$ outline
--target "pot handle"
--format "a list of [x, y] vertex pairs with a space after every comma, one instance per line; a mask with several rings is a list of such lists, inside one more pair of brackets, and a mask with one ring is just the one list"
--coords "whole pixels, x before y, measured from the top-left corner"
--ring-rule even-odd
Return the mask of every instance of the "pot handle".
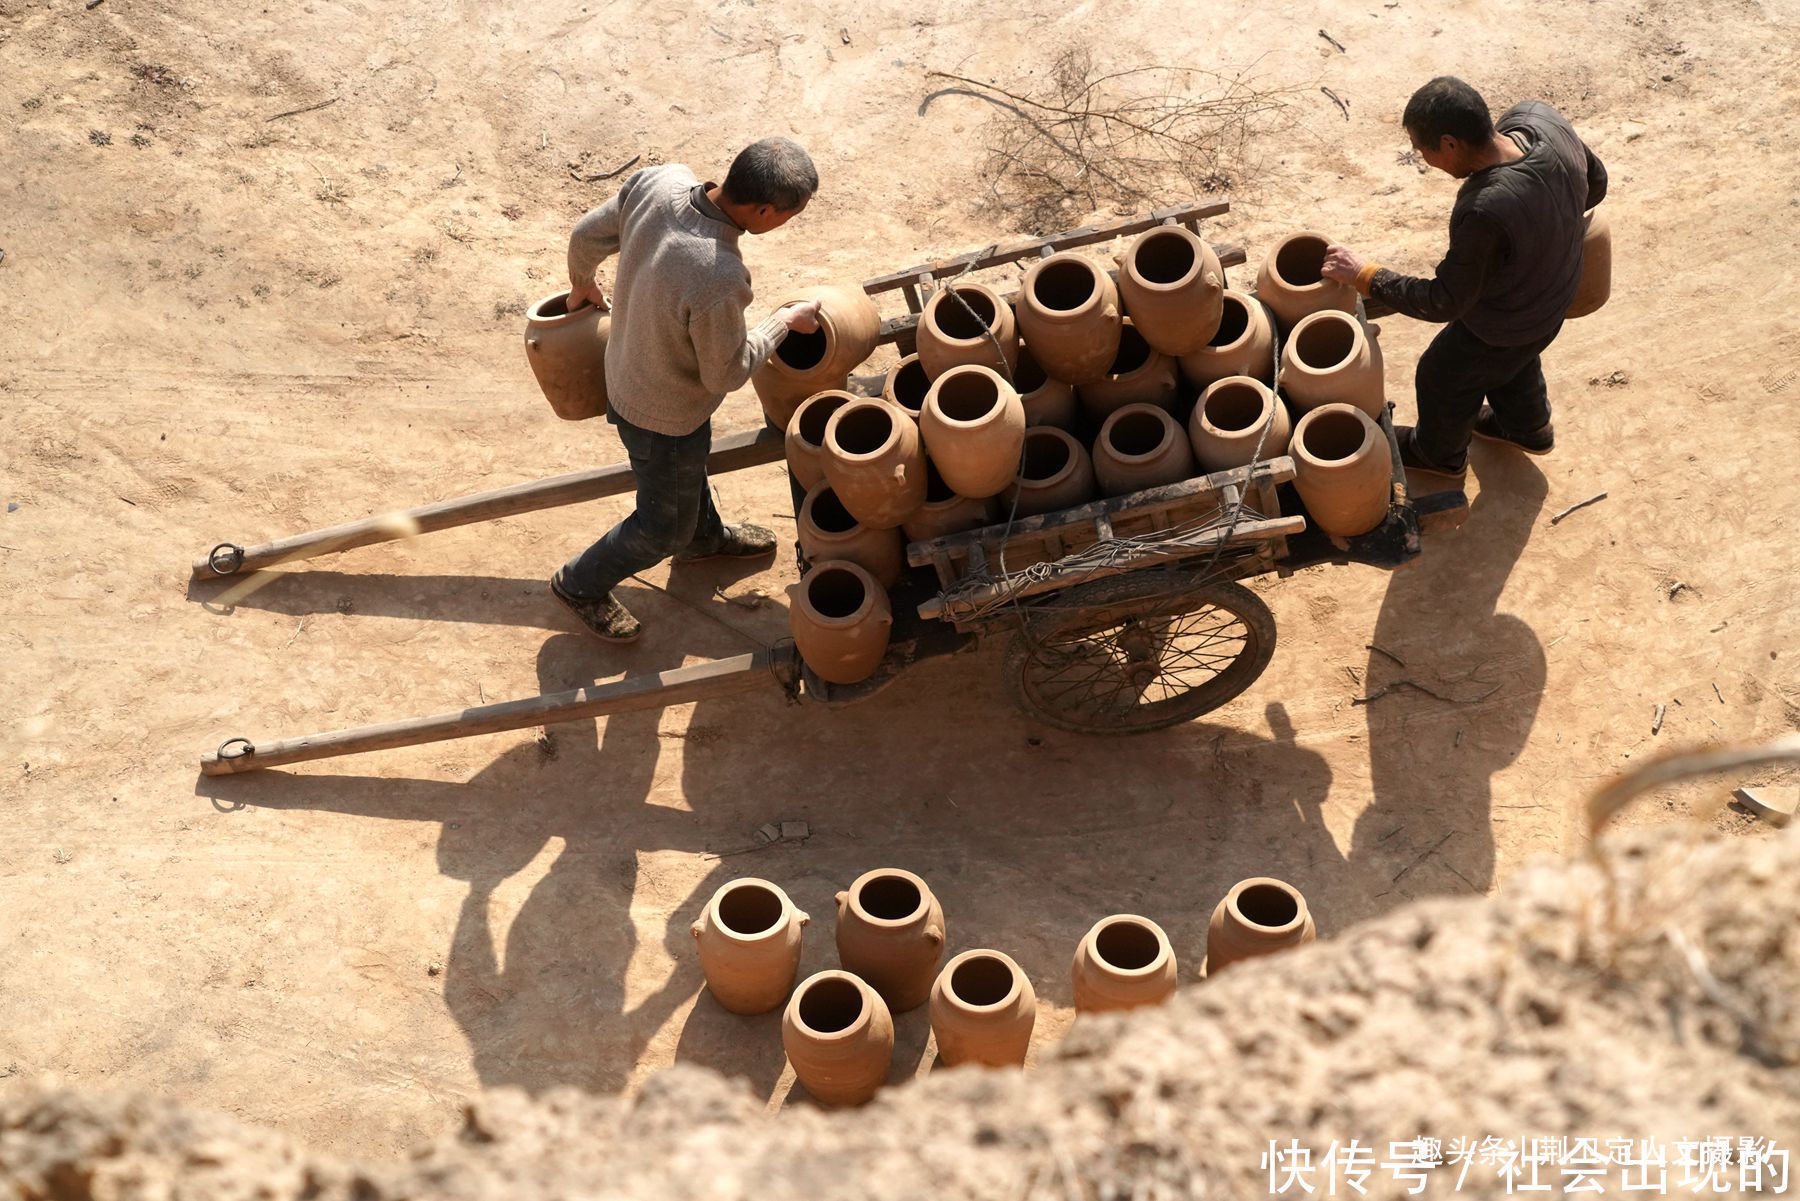
[[703, 921], [697, 920], [690, 926], [690, 931], [693, 937], [697, 940], [701, 938], [703, 933]]
[[805, 912], [796, 909], [794, 912], [794, 919], [796, 924], [802, 927], [807, 926], [810, 922], [810, 915]]
[[834, 897], [840, 918], [848, 911], [848, 893], [845, 891], [838, 891]]
[[925, 938], [934, 945], [941, 947], [945, 939], [945, 932], [942, 926], [938, 925], [927, 926], [924, 932]]
[[1102, 315], [1106, 320], [1111, 321], [1119, 318], [1120, 314], [1117, 304], [1109, 303], [1102, 308]]

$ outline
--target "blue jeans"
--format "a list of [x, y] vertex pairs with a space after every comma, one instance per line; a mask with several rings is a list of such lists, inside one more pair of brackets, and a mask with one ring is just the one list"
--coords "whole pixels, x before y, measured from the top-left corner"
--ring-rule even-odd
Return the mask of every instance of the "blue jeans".
[[636, 510], [599, 540], [562, 566], [555, 582], [566, 593], [581, 598], [603, 598], [622, 580], [681, 552], [705, 553], [721, 544], [725, 529], [712, 501], [706, 468], [712, 444], [710, 419], [688, 435], [672, 436], [641, 429], [609, 411], [606, 418], [616, 427], [636, 477]]
[[1458, 320], [1442, 328], [1419, 360], [1416, 372], [1417, 420], [1414, 445], [1430, 462], [1451, 468], [1463, 461], [1484, 398], [1491, 406], [1502, 430], [1519, 436], [1537, 433], [1552, 419], [1540, 356], [1561, 330], [1522, 346], [1497, 347], [1478, 338]]

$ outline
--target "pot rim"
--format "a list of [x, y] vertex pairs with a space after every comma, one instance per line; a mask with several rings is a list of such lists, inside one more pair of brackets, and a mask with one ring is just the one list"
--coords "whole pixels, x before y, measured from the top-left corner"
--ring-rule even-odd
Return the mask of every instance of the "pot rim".
[[[825, 490], [832, 490], [828, 479], [822, 479], [804, 495], [797, 523], [801, 532], [811, 528], [813, 537], [821, 541], [836, 541], [854, 538], [866, 528], [845, 510], [846, 514], [851, 516], [854, 523], [851, 529], [843, 531], [827, 531], [818, 526], [811, 515], [815, 495]], [[842, 506], [841, 497], [837, 501]]]
[[[847, 892], [849, 906], [860, 919], [874, 926], [892, 929], [914, 923], [929, 912], [933, 894], [922, 877], [905, 869], [888, 867], [871, 869], [858, 876], [851, 884]], [[862, 893], [867, 884], [878, 877], [901, 877], [916, 887], [919, 895], [919, 904], [912, 912], [900, 918], [882, 918], [869, 913], [862, 905]]]
[[1068, 447], [1070, 452], [1061, 469], [1049, 477], [1028, 479], [1023, 473], [1025, 450], [1021, 447], [1021, 468], [1014, 478], [1014, 486], [1022, 490], [1047, 489], [1061, 484], [1074, 474], [1079, 463], [1079, 457], [1087, 454], [1081, 443], [1066, 431], [1054, 426], [1042, 425], [1027, 428], [1023, 437], [1027, 443], [1034, 437], [1047, 437], [1061, 441]]
[[[828, 422], [822, 451], [846, 463], [858, 463], [873, 462], [891, 453], [904, 436], [903, 422], [910, 420], [903, 410], [883, 399], [858, 397], [852, 401], [842, 404], [832, 415]], [[875, 450], [859, 453], [851, 453], [835, 445], [834, 434], [840, 422], [846, 415], [864, 408], [879, 408], [889, 417], [890, 433]]]
[[[1116, 976], [1126, 978], [1143, 978], [1161, 970], [1164, 964], [1173, 959], [1173, 948], [1164, 930], [1154, 921], [1137, 914], [1115, 914], [1097, 921], [1083, 939], [1082, 948], [1091, 960]], [[1101, 956], [1097, 947], [1097, 938], [1104, 929], [1129, 921], [1145, 927], [1155, 935], [1158, 943], [1158, 953], [1150, 963], [1140, 968], [1121, 968]]]
[[[1023, 992], [1024, 972], [1013, 958], [995, 949], [977, 948], [962, 952], [950, 959], [939, 974], [938, 981], [946, 1000], [965, 1012], [980, 1014], [997, 1012], [1017, 1003]], [[998, 960], [1006, 966], [1011, 976], [1011, 984], [1008, 992], [1000, 1001], [984, 1004], [977, 1004], [966, 1001], [955, 993], [951, 983], [956, 969], [964, 963], [975, 958], [986, 958]]]
[[[1291, 370], [1300, 375], [1320, 377], [1340, 370], [1353, 362], [1357, 355], [1359, 344], [1366, 344], [1368, 336], [1361, 322], [1352, 314], [1337, 309], [1324, 309], [1307, 315], [1295, 324], [1284, 344], [1281, 367], [1283, 371]], [[1352, 327], [1352, 342], [1349, 351], [1337, 362], [1325, 367], [1314, 367], [1300, 359], [1297, 347], [1300, 336], [1310, 325], [1330, 323], [1340, 318]]]
[[1072, 309], [1053, 309], [1034, 302], [1032, 306], [1034, 314], [1040, 319], [1053, 322], [1064, 322], [1082, 319], [1101, 306], [1105, 298], [1105, 285], [1110, 282], [1105, 274], [1096, 263], [1072, 251], [1062, 251], [1037, 261], [1028, 271], [1021, 286], [1021, 302], [1033, 299], [1035, 282], [1042, 273], [1053, 265], [1062, 262], [1078, 263], [1089, 271], [1094, 278], [1094, 288], [1088, 299]]
[[[1132, 318], [1126, 317], [1121, 320], [1121, 329], [1130, 328], [1145, 345], [1148, 352], [1143, 362], [1131, 371], [1119, 374], [1108, 373], [1099, 381], [1095, 381], [1097, 385], [1115, 384], [1133, 381], [1155, 369], [1165, 367], [1171, 363], [1171, 357], [1151, 346], [1141, 333], [1137, 333], [1135, 323]], [[1096, 385], [1087, 385], [1091, 389]]]
[[1235, 299], [1245, 307], [1247, 315], [1244, 331], [1235, 339], [1228, 343], [1217, 346], [1209, 344], [1193, 352], [1192, 355], [1220, 355], [1238, 352], [1253, 336], [1259, 315], [1266, 319], [1260, 299], [1253, 294], [1227, 288], [1222, 293], [1222, 303], [1228, 303]]
[[[822, 331], [826, 339], [826, 348], [821, 361], [829, 361], [834, 355], [840, 342], [835, 322], [828, 310], [821, 307], [817, 316]], [[797, 379], [817, 368], [809, 368], [804, 371], [790, 366], [775, 352], [765, 360], [763, 365], [778, 375], [793, 379]], [[784, 305], [806, 297], [796, 297], [784, 302]]]
[[[1279, 879], [1268, 877], [1252, 877], [1239, 882], [1227, 893], [1226, 902], [1228, 911], [1245, 927], [1260, 934], [1279, 936], [1295, 932], [1302, 928], [1309, 916], [1309, 910], [1304, 897], [1296, 888]], [[1289, 895], [1296, 904], [1296, 916], [1290, 921], [1278, 926], [1273, 926], [1251, 920], [1242, 913], [1239, 903], [1242, 893], [1253, 887], [1273, 887]]]
[[[824, 628], [845, 628], [859, 624], [873, 612], [876, 591], [886, 592], [869, 572], [860, 565], [849, 560], [840, 558], [816, 561], [795, 586], [799, 593], [797, 601], [806, 611], [810, 622]], [[824, 571], [837, 569], [846, 570], [857, 576], [864, 587], [864, 596], [857, 609], [842, 617], [834, 617], [822, 613], [811, 603], [809, 583]]]
[[[1006, 410], [1005, 393], [1011, 386], [990, 368], [976, 364], [962, 364], [945, 371], [934, 381], [921, 410], [921, 417], [927, 409], [934, 414], [934, 420], [952, 429], [974, 429], [995, 421]], [[990, 378], [995, 387], [994, 403], [980, 416], [971, 420], [953, 418], [944, 412], [938, 402], [942, 384], [959, 373], [980, 373]]]
[[[1204, 244], [1200, 238], [1183, 225], [1154, 227], [1139, 235], [1126, 252], [1126, 269], [1135, 285], [1149, 291], [1161, 293], [1173, 293], [1189, 287], [1199, 276], [1204, 263], [1201, 248]], [[1188, 271], [1173, 283], [1158, 283], [1144, 278], [1137, 268], [1137, 250], [1158, 237], [1175, 237], [1189, 243], [1193, 253], [1193, 261]]]
[[1344, 287], [1335, 281], [1322, 277], [1313, 283], [1303, 284], [1292, 284], [1282, 277], [1274, 265], [1281, 251], [1294, 241], [1304, 238], [1321, 241], [1329, 248], [1333, 241], [1330, 237], [1317, 231], [1302, 230], [1281, 239], [1271, 250], [1268, 257], [1269, 275], [1285, 289], [1296, 295], [1306, 296], [1329, 287]]
[[805, 437], [799, 424], [801, 415], [816, 403], [830, 399], [836, 400], [836, 407], [840, 409], [853, 402], [867, 399], [842, 389], [826, 389], [815, 393], [800, 403], [790, 420], [786, 433], [790, 436], [801, 446], [816, 452], [822, 449], [822, 442], [815, 442]]
[[[1104, 422], [1098, 439], [1118, 462], [1132, 464], [1145, 462], [1166, 451], [1179, 431], [1172, 415], [1159, 406], [1145, 402], [1137, 402], [1117, 408]], [[1120, 417], [1142, 411], [1152, 411], [1168, 420], [1161, 422], [1164, 437], [1152, 450], [1137, 454], [1127, 454], [1119, 451], [1111, 443], [1110, 434]]]
[[[1288, 454], [1318, 468], [1334, 469], [1359, 461], [1371, 453], [1376, 442], [1381, 436], [1380, 428], [1368, 414], [1356, 406], [1340, 402], [1334, 402], [1309, 409], [1294, 425]], [[1363, 440], [1356, 450], [1341, 458], [1323, 460], [1310, 452], [1305, 443], [1305, 434], [1315, 420], [1322, 420], [1319, 415], [1344, 411], [1355, 414], [1360, 420], [1363, 432]]]
[[[990, 344], [990, 337], [999, 337], [1004, 322], [1002, 312], [1008, 307], [1003, 299], [992, 289], [981, 283], [970, 281], [936, 290], [926, 304], [920, 322], [930, 321], [933, 335], [947, 346], [966, 348]], [[951, 337], [935, 321], [936, 309], [954, 291], [968, 291], [982, 294], [994, 308], [994, 317], [984, 333], [966, 338]]]
[[[1200, 428], [1212, 437], [1222, 439], [1235, 439], [1255, 436], [1260, 427], [1274, 418], [1274, 405], [1279, 402], [1273, 390], [1253, 376], [1240, 375], [1224, 377], [1209, 385], [1202, 393], [1197, 405]], [[1206, 410], [1207, 402], [1214, 392], [1227, 384], [1238, 386], [1251, 384], [1261, 393], [1262, 407], [1258, 416], [1249, 426], [1234, 430], [1227, 430], [1213, 424]]]
[[[868, 983], [852, 973], [841, 969], [824, 969], [807, 978], [796, 987], [788, 1006], [787, 1019], [798, 1029], [805, 1032], [810, 1039], [820, 1042], [833, 1042], [844, 1041], [861, 1035], [872, 1022], [874, 1007], [870, 998], [876, 994]], [[837, 1031], [821, 1031], [804, 1021], [801, 1015], [801, 1001], [806, 992], [822, 982], [836, 979], [848, 980], [858, 991], [862, 1001], [861, 1013], [850, 1024]]]
[[595, 312], [603, 318], [611, 316], [610, 310], [599, 310], [598, 306], [590, 305], [554, 316], [541, 315], [540, 310], [546, 305], [559, 299], [566, 300], [569, 295], [569, 289], [564, 289], [541, 298], [529, 307], [526, 314], [529, 325], [540, 327], [552, 327], [572, 323], [577, 319], [583, 319]]
[[[903, 357], [888, 371], [884, 379], [881, 399], [885, 400], [916, 421], [923, 409], [923, 400], [918, 411], [906, 407], [893, 392], [893, 383], [900, 371], [908, 365], [920, 361], [916, 350], [914, 353]], [[929, 386], [931, 382], [927, 376], [927, 398], [929, 395]], [[921, 363], [919, 370], [923, 373], [924, 369]]]
[[[760, 942], [781, 934], [793, 920], [797, 911], [785, 891], [771, 881], [756, 877], [745, 877], [729, 881], [716, 890], [707, 907], [707, 912], [712, 928], [721, 935], [733, 941], [746, 944]], [[759, 887], [773, 893], [780, 902], [781, 910], [779, 917], [771, 926], [753, 933], [740, 932], [725, 924], [718, 907], [729, 893], [742, 887]]]

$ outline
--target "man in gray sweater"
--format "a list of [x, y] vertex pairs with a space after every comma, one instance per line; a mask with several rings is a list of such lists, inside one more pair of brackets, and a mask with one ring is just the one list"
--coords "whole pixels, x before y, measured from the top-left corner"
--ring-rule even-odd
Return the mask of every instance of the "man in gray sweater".
[[750, 277], [738, 250], [739, 235], [768, 233], [800, 213], [818, 187], [816, 169], [804, 149], [784, 137], [755, 142], [736, 157], [722, 185], [699, 181], [685, 165], [644, 168], [629, 177], [616, 195], [576, 223], [568, 251], [571, 310], [588, 303], [612, 307], [595, 272], [603, 259], [620, 256], [605, 367], [609, 411], [636, 475], [636, 511], [552, 575], [550, 590], [596, 637], [622, 643], [638, 638], [641, 625], [612, 593], [617, 583], [674, 555], [678, 563], [719, 556], [754, 557], [774, 551], [775, 534], [755, 524], [724, 525], [712, 501], [707, 474], [712, 412], [777, 348], [790, 328], [807, 334], [817, 330], [817, 303], [788, 305], [747, 330], [744, 312], [753, 299]]

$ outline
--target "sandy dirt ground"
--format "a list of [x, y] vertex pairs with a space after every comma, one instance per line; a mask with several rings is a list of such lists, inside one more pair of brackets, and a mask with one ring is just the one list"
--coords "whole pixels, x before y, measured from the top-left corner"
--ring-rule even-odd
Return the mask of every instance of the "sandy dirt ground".
[[[687, 928], [717, 885], [740, 874], [772, 877], [815, 915], [805, 967], [830, 965], [831, 894], [871, 865], [919, 870], [942, 896], [953, 946], [1007, 949], [1037, 981], [1044, 1046], [1069, 1024], [1068, 957], [1092, 920], [1125, 909], [1161, 920], [1192, 975], [1211, 908], [1237, 878], [1271, 873], [1306, 892], [1325, 935], [1417, 896], [1485, 893], [1532, 854], [1581, 850], [1580, 804], [1597, 781], [1659, 749], [1775, 735], [1800, 721], [1794, 581], [1800, 281], [1790, 262], [1800, 183], [1789, 132], [1800, 112], [1795, 4], [1334, 0], [1280, 15], [1263, 5], [758, 2], [229, 6], [213, 0], [0, 0], [0, 664], [0, 1089], [47, 1074], [87, 1087], [145, 1087], [362, 1156], [392, 1153], [434, 1134], [483, 1086], [625, 1091], [673, 1060], [719, 1066], [778, 1105], [790, 1088], [773, 1018], [734, 1019], [703, 994]], [[1009, 706], [996, 647], [921, 667], [870, 703], [834, 712], [765, 694], [215, 780], [197, 776], [198, 755], [230, 735], [270, 738], [461, 707], [742, 652], [785, 633], [785, 609], [721, 603], [715, 586], [782, 593], [789, 557], [753, 578], [708, 565], [656, 572], [625, 591], [649, 630], [637, 647], [609, 649], [580, 634], [544, 591], [546, 573], [627, 510], [605, 501], [299, 564], [228, 612], [186, 570], [197, 553], [621, 458], [608, 427], [558, 423], [533, 387], [518, 341], [524, 303], [562, 287], [566, 228], [610, 186], [573, 180], [642, 155], [716, 175], [745, 141], [785, 132], [814, 150], [825, 188], [801, 220], [745, 249], [765, 302], [793, 282], [855, 280], [1006, 237], [1006, 226], [977, 212], [986, 110], [965, 98], [917, 112], [930, 68], [1001, 78], [1084, 39], [1105, 62], [1249, 63], [1302, 87], [1298, 127], [1273, 147], [1254, 197], [1212, 230], [1260, 255], [1283, 232], [1313, 226], [1413, 271], [1435, 262], [1454, 183], [1406, 163], [1397, 112], [1432, 73], [1460, 73], [1499, 106], [1534, 96], [1561, 106], [1609, 165], [1618, 256], [1611, 306], [1567, 328], [1547, 358], [1560, 446], [1541, 462], [1475, 449], [1470, 519], [1402, 574], [1333, 567], [1257, 582], [1281, 629], [1273, 665], [1247, 695], [1202, 722], [1124, 742], [1073, 737], [1033, 725]], [[724, 511], [791, 531], [778, 468], [720, 477]], [[1671, 793], [1633, 818], [1763, 829], [1715, 805], [1751, 778]], [[1432, 331], [1399, 318], [1384, 322], [1391, 395], [1411, 414], [1410, 368]], [[1401, 691], [1365, 707], [1350, 700], [1401, 673], [1371, 642], [1477, 703]], [[928, 1027], [921, 1011], [901, 1017], [895, 1079], [928, 1069]], [[742, 853], [760, 824], [806, 820], [808, 841]], [[761, 420], [747, 390], [721, 411], [721, 430]], [[1609, 498], [1552, 527], [1551, 515], [1603, 489]]]

